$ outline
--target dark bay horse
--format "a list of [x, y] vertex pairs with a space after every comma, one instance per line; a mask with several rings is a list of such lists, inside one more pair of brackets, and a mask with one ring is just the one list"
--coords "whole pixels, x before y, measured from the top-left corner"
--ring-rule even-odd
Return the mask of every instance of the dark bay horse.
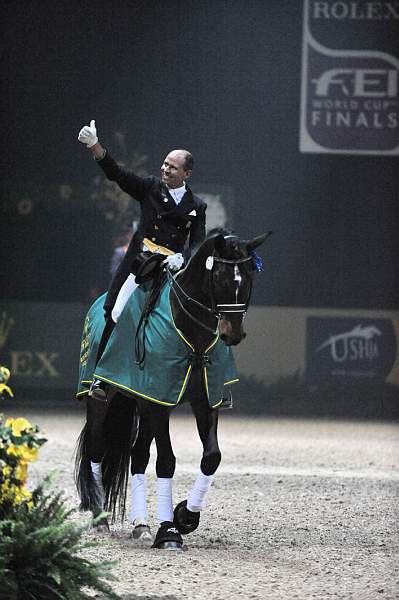
[[[215, 387], [218, 397], [211, 397], [211, 366], [217, 368], [218, 357], [230, 352], [228, 348], [238, 344], [245, 336], [243, 322], [250, 300], [254, 274], [259, 268], [259, 259], [254, 250], [266, 240], [267, 234], [245, 241], [235, 236], [218, 234], [208, 238], [201, 244], [184, 269], [177, 277], [168, 272], [166, 286], [174, 326], [187, 345], [187, 373], [178, 402], [190, 402], [203, 448], [203, 453], [197, 478], [187, 498], [173, 508], [172, 483], [176, 463], [169, 434], [169, 419], [174, 403], [155, 399], [145, 394], [135, 394], [127, 385], [123, 385], [99, 365], [101, 378], [110, 384], [106, 403], [87, 397], [87, 419], [79, 439], [76, 463], [76, 481], [82, 508], [91, 511], [95, 517], [104, 510], [124, 515], [130, 465], [131, 501], [131, 520], [133, 524], [133, 539], [152, 540], [148, 524], [146, 497], [145, 471], [149, 461], [151, 442], [155, 440], [157, 451], [156, 465], [157, 483], [157, 519], [160, 525], [153, 546], [157, 548], [181, 549], [183, 542], [181, 535], [192, 532], [197, 528], [208, 490], [221, 460], [217, 436], [218, 408], [223, 398], [223, 384]], [[222, 347], [215, 359], [213, 348], [217, 347], [216, 341]], [[100, 524], [104, 529], [109, 527], [105, 518]], [[146, 347], [146, 357], [150, 355], [152, 347]], [[165, 356], [165, 370], [170, 357]], [[148, 317], [149, 321], [154, 317], [152, 312]], [[142, 354], [141, 363], [147, 359]], [[146, 344], [145, 332], [142, 343]]]

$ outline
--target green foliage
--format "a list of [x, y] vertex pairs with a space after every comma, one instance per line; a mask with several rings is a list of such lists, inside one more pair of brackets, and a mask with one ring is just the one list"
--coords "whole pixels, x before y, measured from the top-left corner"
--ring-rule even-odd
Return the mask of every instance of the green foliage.
[[67, 520], [72, 511], [68, 510], [60, 494], [45, 493], [46, 479], [32, 494], [33, 507], [30, 508], [23, 504], [16, 508], [12, 518], [0, 521], [0, 600], [78, 600], [91, 597], [82, 588], [103, 592], [107, 598], [119, 598], [103, 579], [114, 580], [110, 572], [114, 562], [93, 563], [81, 556], [81, 551], [98, 543], [82, 542], [81, 536], [88, 526], [71, 522]]

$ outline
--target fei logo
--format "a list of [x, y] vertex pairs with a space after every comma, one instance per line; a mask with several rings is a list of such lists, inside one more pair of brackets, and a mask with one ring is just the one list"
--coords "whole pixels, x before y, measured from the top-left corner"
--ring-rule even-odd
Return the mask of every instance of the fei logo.
[[360, 319], [356, 320], [347, 318], [323, 318], [309, 317], [307, 321], [306, 356], [306, 372], [309, 380], [318, 380], [328, 377], [345, 376], [386, 378], [390, 373], [395, 362], [397, 347], [395, 331], [392, 322], [388, 319]]
[[[304, 0], [300, 132], [300, 150], [304, 152], [362, 154], [399, 154], [399, 59], [387, 51], [387, 38], [397, 36], [395, 30], [399, 24], [399, 11], [390, 3], [363, 3], [359, 1], [313, 0]], [[370, 50], [370, 39], [375, 46]]]

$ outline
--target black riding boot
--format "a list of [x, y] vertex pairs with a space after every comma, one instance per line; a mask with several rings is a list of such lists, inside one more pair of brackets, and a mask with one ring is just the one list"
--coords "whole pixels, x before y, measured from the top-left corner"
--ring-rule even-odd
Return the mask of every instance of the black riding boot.
[[[114, 328], [116, 323], [109, 317], [106, 322], [106, 324], [100, 341], [98, 350], [96, 358], [95, 367], [96, 367], [102, 356], [104, 352], [110, 336]], [[94, 379], [90, 387], [89, 391], [89, 395], [97, 400], [104, 402], [106, 401], [106, 396], [107, 384], [99, 379]]]

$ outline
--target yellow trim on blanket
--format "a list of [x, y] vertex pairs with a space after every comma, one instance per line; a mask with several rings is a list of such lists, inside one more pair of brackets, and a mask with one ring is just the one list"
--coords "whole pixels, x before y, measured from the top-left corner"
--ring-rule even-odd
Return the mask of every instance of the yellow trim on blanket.
[[192, 365], [189, 365], [181, 390], [178, 397], [177, 403], [179, 403], [180, 400], [186, 389], [188, 380], [191, 373], [192, 367]]
[[224, 383], [224, 386], [229, 385], [235, 383], [239, 381], [239, 378], [234, 378], [236, 379], [233, 379], [229, 381]]
[[208, 400], [209, 402], [209, 388], [208, 383], [207, 370], [206, 365], [203, 369], [204, 378], [204, 382], [206, 394]]
[[223, 398], [216, 404], [211, 406], [212, 409], [218, 408], [222, 403], [223, 402]]
[[[170, 295], [170, 289], [169, 291], [169, 310], [172, 324], [178, 334], [189, 347], [195, 352], [195, 349], [193, 345], [186, 339], [181, 331], [176, 326], [171, 308]], [[216, 337], [215, 338], [206, 349], [205, 352], [207, 352], [215, 345], [219, 338], [219, 332], [215, 332]]]
[[176, 406], [180, 398], [180, 394], [177, 403], [164, 402], [151, 397], [130, 388], [129, 387], [111, 380], [99, 375], [95, 374], [94, 373], [93, 378], [99, 379], [117, 387], [128, 391], [136, 395], [162, 405], [167, 406]]
[[205, 352], [208, 352], [217, 342], [219, 338], [219, 333], [217, 332], [215, 339], [212, 341], [210, 345], [206, 348]]
[[[187, 340], [183, 334], [177, 327], [175, 323], [171, 308], [170, 297], [169, 300], [169, 309], [170, 313], [171, 321], [174, 327], [178, 334], [185, 343], [190, 347], [193, 352], [195, 352], [194, 346]], [[207, 369], [206, 365], [203, 369], [205, 390], [207, 398], [209, 402], [209, 391], [208, 380]], [[209, 352], [216, 344], [219, 339], [219, 333], [217, 330], [215, 333], [215, 338], [210, 342], [209, 346], [205, 349], [205, 353]], [[182, 393], [185, 388], [187, 379], [191, 372], [191, 366], [190, 366], [183, 384], [183, 388], [179, 395], [178, 401], [180, 400]], [[222, 399], [217, 404], [212, 406], [212, 408], [216, 408], [224, 400]], [[237, 382], [238, 380], [232, 380]]]
[[194, 351], [195, 351], [195, 349], [193, 345], [186, 339], [182, 333], [176, 326], [173, 319], [173, 315], [172, 318], [172, 322], [178, 334], [187, 345]]

